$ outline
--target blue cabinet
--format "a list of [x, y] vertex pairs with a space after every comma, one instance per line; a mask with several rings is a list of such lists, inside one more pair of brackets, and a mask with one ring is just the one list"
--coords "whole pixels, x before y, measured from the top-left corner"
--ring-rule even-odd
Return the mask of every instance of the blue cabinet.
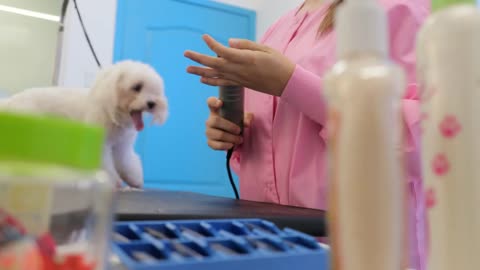
[[204, 53], [212, 54], [200, 37], [206, 32], [226, 45], [229, 37], [255, 39], [256, 16], [253, 11], [243, 9], [207, 0], [119, 0], [118, 4], [114, 60], [131, 59], [138, 60], [151, 64], [165, 80], [167, 96], [170, 108], [170, 116], [164, 127], [149, 126], [139, 136], [136, 148], [143, 161], [146, 187], [199, 192], [207, 194], [232, 197], [233, 193], [231, 189], [225, 167], [225, 153], [212, 151], [206, 144], [205, 124], [208, 114], [206, 99], [210, 96], [218, 96], [218, 89], [201, 84], [198, 77], [186, 73], [186, 67], [193, 63], [182, 55], [186, 49], [190, 49]]

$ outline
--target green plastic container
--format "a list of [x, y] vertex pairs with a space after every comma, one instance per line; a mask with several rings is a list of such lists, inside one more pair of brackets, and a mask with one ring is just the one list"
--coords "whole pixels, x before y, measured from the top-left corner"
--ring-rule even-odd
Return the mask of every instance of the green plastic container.
[[432, 10], [434, 11], [442, 9], [453, 5], [462, 4], [469, 4], [476, 5], [476, 0], [432, 0]]
[[95, 263], [102, 270], [108, 254], [108, 237], [112, 224], [112, 209], [115, 186], [101, 170], [101, 161], [104, 138], [104, 129], [62, 119], [5, 113], [0, 113], [0, 209], [10, 214], [24, 225], [28, 234], [35, 237], [50, 235], [54, 238], [57, 250], [55, 255], [57, 260], [71, 255], [75, 256], [79, 255]]

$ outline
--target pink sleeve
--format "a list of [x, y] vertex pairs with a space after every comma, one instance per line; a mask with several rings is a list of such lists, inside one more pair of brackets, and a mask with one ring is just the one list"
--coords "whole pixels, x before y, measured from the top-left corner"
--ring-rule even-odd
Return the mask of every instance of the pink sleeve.
[[294, 71], [283, 92], [282, 96], [282, 100], [300, 109], [303, 113], [316, 122], [320, 124], [325, 123], [326, 117], [326, 105], [322, 90], [323, 79], [318, 75], [308, 70], [297, 64]]

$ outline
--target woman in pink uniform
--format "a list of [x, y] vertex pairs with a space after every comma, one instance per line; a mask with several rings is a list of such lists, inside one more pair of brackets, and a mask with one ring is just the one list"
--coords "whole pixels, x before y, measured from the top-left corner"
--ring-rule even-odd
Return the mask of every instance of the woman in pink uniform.
[[[336, 38], [333, 23], [334, 11], [341, 1], [306, 0], [301, 6], [283, 16], [264, 35], [260, 44], [245, 40], [230, 40], [230, 48], [222, 45], [207, 35], [204, 41], [219, 58], [188, 51], [185, 56], [203, 65], [203, 67], [188, 67], [188, 73], [199, 75], [203, 83], [214, 86], [234, 84], [247, 87], [245, 96], [246, 128], [241, 137], [239, 127], [219, 117], [217, 112], [222, 104], [217, 98], [209, 98], [207, 102], [211, 112], [206, 131], [209, 147], [218, 150], [226, 150], [236, 145], [231, 164], [240, 179], [240, 191], [242, 199], [320, 209], [326, 209], [327, 191], [327, 141], [325, 129], [326, 106], [322, 91], [322, 77], [335, 61]], [[407, 141], [404, 148], [408, 163], [408, 187], [410, 195], [410, 238], [411, 268], [418, 270], [424, 270], [425, 260], [425, 212], [419, 160], [419, 132], [420, 116], [415, 71], [415, 43], [417, 32], [431, 9], [426, 0], [379, 0], [385, 8], [389, 21], [391, 58], [404, 67], [408, 77], [408, 88], [404, 91], [403, 112]]]

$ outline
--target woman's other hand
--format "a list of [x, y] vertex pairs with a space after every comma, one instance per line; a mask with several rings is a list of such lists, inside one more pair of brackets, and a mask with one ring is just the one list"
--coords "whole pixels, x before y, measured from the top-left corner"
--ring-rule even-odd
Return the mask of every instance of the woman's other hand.
[[186, 72], [200, 76], [202, 83], [213, 86], [240, 85], [257, 91], [276, 96], [281, 96], [285, 87], [293, 73], [295, 68], [295, 64], [282, 54], [271, 48], [248, 40], [231, 39], [229, 42], [231, 48], [224, 46], [208, 35], [202, 37], [210, 49], [216, 53], [219, 57], [214, 57], [191, 51], [186, 51], [185, 56], [190, 59], [204, 66], [205, 67], [189, 66]]

